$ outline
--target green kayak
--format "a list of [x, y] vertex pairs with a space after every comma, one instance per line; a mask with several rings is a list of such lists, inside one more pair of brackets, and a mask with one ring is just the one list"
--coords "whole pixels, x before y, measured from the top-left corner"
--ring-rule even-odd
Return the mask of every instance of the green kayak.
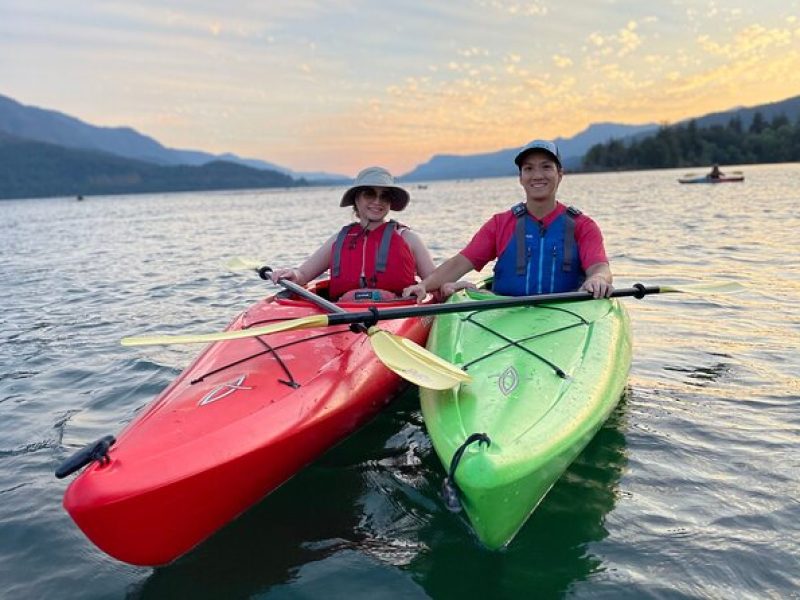
[[[623, 307], [616, 298], [445, 314], [437, 316], [428, 339], [428, 349], [472, 374], [473, 381], [442, 392], [420, 388], [422, 414], [436, 452], [449, 473], [444, 490], [452, 511], [463, 507], [482, 543], [494, 550], [509, 543], [545, 495], [600, 428], [615, 407], [624, 391], [632, 354], [629, 319]], [[497, 297], [481, 291], [462, 291], [449, 298], [454, 303]]]

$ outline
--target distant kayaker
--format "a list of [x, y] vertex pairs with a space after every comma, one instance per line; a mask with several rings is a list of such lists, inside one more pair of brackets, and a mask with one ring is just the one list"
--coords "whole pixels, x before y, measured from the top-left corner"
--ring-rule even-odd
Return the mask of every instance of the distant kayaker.
[[472, 270], [480, 271], [486, 264], [495, 259], [493, 289], [495, 293], [514, 296], [573, 291], [579, 289], [589, 291], [596, 298], [609, 296], [613, 291], [613, 279], [600, 230], [596, 223], [578, 210], [556, 201], [556, 193], [564, 174], [559, 152], [555, 142], [537, 140], [522, 148], [514, 160], [519, 169], [519, 181], [525, 192], [526, 201], [493, 216], [481, 228], [463, 250], [443, 263], [421, 282], [407, 288], [403, 295], [416, 295], [419, 302], [424, 299], [427, 292], [440, 289], [444, 296], [474, 284], [457, 280]]
[[384, 167], [367, 167], [358, 174], [353, 185], [342, 195], [340, 207], [353, 206], [357, 221], [347, 225], [325, 242], [299, 267], [277, 269], [271, 274], [274, 282], [283, 277], [303, 286], [330, 269], [330, 299], [360, 300], [393, 299], [400, 295], [404, 289], [432, 273], [435, 267], [429, 251], [419, 236], [408, 227], [388, 218], [389, 211], [402, 211], [411, 199], [406, 190], [395, 184], [393, 176]]
[[724, 173], [720, 171], [719, 165], [718, 164], [714, 164], [712, 168], [710, 174], [709, 172], [708, 177], [714, 179], [718, 179], [724, 176]]

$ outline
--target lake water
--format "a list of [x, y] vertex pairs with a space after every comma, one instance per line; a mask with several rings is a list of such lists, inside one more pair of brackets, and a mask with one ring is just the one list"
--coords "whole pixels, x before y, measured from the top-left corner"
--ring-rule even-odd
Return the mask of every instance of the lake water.
[[[343, 188], [202, 193], [0, 202], [0, 598], [437, 598], [800, 598], [800, 261], [798, 198], [800, 164], [745, 166], [746, 183], [685, 186], [675, 182], [682, 170], [566, 176], [558, 197], [595, 218], [602, 226], [618, 286], [738, 280], [748, 288], [737, 295], [700, 297], [672, 294], [625, 300], [634, 326], [634, 359], [627, 392], [613, 416], [552, 491], [507, 550], [491, 553], [480, 546], [461, 517], [447, 512], [438, 497], [443, 471], [426, 435], [415, 388], [408, 388], [385, 412], [194, 551], [169, 566], [156, 569], [132, 567], [109, 558], [88, 542], [60, 506], [67, 480], [55, 480], [53, 470], [76, 449], [104, 435], [117, 432], [186, 366], [199, 350], [196, 346], [122, 348], [120, 337], [147, 332], [214, 331], [272, 289], [254, 275], [227, 273], [224, 264], [233, 256], [254, 256], [273, 266], [293, 266], [350, 218], [338, 205]], [[438, 262], [457, 251], [488, 216], [516, 202], [523, 196], [515, 178], [410, 185], [413, 201], [401, 217], [424, 237]]]

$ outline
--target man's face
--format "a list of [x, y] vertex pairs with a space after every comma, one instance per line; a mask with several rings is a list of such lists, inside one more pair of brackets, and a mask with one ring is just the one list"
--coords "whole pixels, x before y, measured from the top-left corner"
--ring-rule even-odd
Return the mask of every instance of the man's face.
[[519, 179], [528, 199], [536, 201], [554, 200], [556, 191], [563, 175], [557, 164], [550, 154], [544, 152], [532, 151], [525, 156], [520, 166], [520, 175]]

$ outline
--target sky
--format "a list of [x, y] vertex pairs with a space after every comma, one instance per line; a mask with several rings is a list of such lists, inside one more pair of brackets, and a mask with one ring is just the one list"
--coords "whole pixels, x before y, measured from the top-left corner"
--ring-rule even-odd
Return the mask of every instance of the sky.
[[298, 171], [324, 171], [352, 176], [365, 165], [381, 164], [400, 176], [437, 154], [471, 154], [521, 146], [535, 138], [572, 137], [593, 123], [670, 123], [716, 111], [777, 101], [800, 94], [800, 0], [663, 0], [654, 3], [637, 0], [231, 0], [216, 2], [209, 0], [0, 0], [0, 92], [22, 103], [59, 111], [97, 126], [129, 126], [169, 147], [258, 158]]

